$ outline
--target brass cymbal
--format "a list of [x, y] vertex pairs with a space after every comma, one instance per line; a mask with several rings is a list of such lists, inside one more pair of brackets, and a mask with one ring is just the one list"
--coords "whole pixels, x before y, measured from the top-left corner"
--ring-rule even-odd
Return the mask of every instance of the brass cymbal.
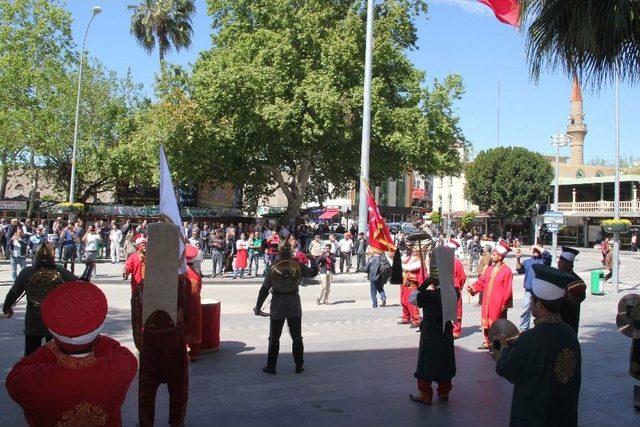
[[489, 339], [491, 346], [492, 357], [497, 361], [500, 357], [501, 349], [497, 349], [493, 348], [493, 342], [499, 335], [503, 335], [506, 337], [507, 341], [516, 339], [519, 335], [519, 331], [515, 324], [506, 319], [497, 319], [491, 326], [488, 331]]
[[628, 337], [632, 337], [633, 328], [632, 321], [640, 319], [640, 295], [636, 294], [628, 294], [621, 298], [618, 305], [618, 313], [616, 317], [616, 324], [620, 332]]

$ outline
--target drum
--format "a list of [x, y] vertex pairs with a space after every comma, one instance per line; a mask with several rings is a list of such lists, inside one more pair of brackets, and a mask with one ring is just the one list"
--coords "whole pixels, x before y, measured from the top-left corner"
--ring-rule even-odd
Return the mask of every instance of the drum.
[[220, 342], [220, 310], [221, 306], [220, 301], [214, 300], [201, 300], [202, 322], [202, 341], [201, 352], [216, 352], [219, 350]]

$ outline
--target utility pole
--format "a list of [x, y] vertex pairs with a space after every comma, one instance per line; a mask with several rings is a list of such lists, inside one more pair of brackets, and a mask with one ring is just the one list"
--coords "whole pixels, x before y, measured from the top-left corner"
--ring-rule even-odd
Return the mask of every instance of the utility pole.
[[[560, 148], [569, 145], [572, 139], [568, 134], [556, 133], [551, 137], [552, 145], [556, 147], [556, 163], [555, 174], [554, 197], [553, 211], [558, 213], [559, 193], [559, 164]], [[559, 224], [554, 224], [554, 228], [552, 228], [552, 265], [557, 265], [557, 240], [559, 228]]]
[[373, 21], [374, 17], [373, 12], [374, 0], [368, 0], [367, 7], [366, 42], [365, 65], [363, 115], [361, 154], [360, 189], [359, 200], [359, 232], [364, 232], [367, 236], [368, 212], [366, 183], [369, 179], [369, 161], [370, 141], [371, 119], [371, 95], [372, 73], [373, 37]]

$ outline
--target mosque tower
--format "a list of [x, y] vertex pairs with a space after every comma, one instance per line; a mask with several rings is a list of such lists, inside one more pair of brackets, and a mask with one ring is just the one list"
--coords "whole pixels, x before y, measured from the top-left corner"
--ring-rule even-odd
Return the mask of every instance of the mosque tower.
[[584, 121], [583, 102], [580, 85], [577, 76], [574, 74], [570, 104], [570, 111], [569, 122], [567, 128], [567, 134], [572, 137], [572, 141], [570, 145], [571, 151], [570, 164], [575, 165], [580, 165], [584, 164], [584, 142], [587, 131], [587, 127]]

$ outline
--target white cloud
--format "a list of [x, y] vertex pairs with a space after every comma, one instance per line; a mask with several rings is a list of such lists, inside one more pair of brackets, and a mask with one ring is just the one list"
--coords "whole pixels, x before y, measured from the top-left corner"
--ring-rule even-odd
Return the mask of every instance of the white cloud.
[[455, 6], [460, 8], [469, 13], [486, 16], [492, 16], [491, 10], [485, 5], [481, 3], [477, 0], [431, 0], [431, 3], [438, 4], [446, 4]]

